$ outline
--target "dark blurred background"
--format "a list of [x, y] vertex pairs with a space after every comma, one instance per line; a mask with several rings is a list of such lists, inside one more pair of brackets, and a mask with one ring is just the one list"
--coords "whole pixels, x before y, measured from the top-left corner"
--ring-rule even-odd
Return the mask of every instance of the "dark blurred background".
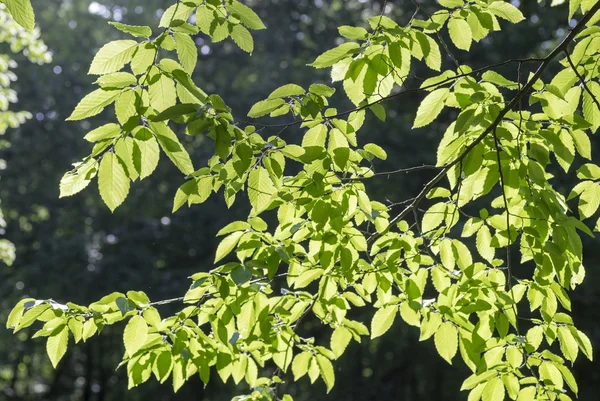
[[[228, 222], [245, 216], [247, 209], [242, 198], [228, 212], [221, 197], [213, 197], [204, 204], [171, 215], [172, 199], [183, 178], [168, 162], [161, 163], [152, 178], [134, 184], [126, 202], [113, 214], [102, 204], [95, 181], [82, 194], [59, 200], [58, 184], [62, 174], [91, 149], [82, 138], [88, 130], [114, 118], [111, 111], [85, 122], [63, 122], [83, 95], [91, 91], [94, 78], [85, 74], [95, 51], [110, 40], [124, 37], [106, 22], [113, 20], [156, 28], [161, 12], [173, 2], [169, 0], [33, 0], [43, 39], [54, 54], [52, 64], [41, 66], [21, 61], [18, 70], [19, 80], [13, 87], [19, 92], [19, 108], [33, 112], [34, 118], [17, 130], [5, 134], [12, 146], [1, 153], [8, 166], [1, 174], [0, 196], [8, 225], [6, 235], [16, 246], [17, 257], [12, 268], [0, 264], [0, 321], [5, 322], [9, 310], [24, 296], [88, 304], [113, 291], [143, 290], [155, 301], [182, 295], [189, 285], [188, 275], [212, 268], [216, 231]], [[228, 41], [214, 45], [201, 36], [196, 39], [200, 52], [194, 79], [206, 92], [218, 92], [241, 120], [254, 102], [266, 97], [275, 87], [291, 82], [306, 86], [314, 82], [329, 83], [329, 70], [315, 70], [305, 65], [341, 40], [336, 32], [339, 25], [366, 25], [366, 18], [381, 13], [382, 0], [247, 0], [262, 18], [269, 29], [255, 33], [256, 48], [250, 57]], [[122, 326], [111, 327], [84, 345], [72, 346], [56, 371], [52, 368], [45, 352], [44, 339], [30, 340], [31, 330], [15, 334], [0, 328], [0, 400], [113, 401], [228, 400], [245, 389], [221, 384], [216, 377], [206, 390], [198, 378], [193, 378], [175, 395], [169, 384], [148, 383], [128, 391], [125, 369], [115, 370], [123, 354]], [[458, 357], [450, 367], [437, 355], [432, 342], [418, 343], [418, 330], [398, 323], [383, 338], [352, 345], [336, 365], [336, 387], [328, 396], [321, 381], [311, 387], [307, 378], [287, 387], [296, 400], [403, 400], [436, 401], [466, 399], [468, 394], [458, 391], [468, 372]], [[474, 45], [471, 52], [453, 51], [460, 62], [476, 67], [510, 58], [545, 55], [569, 29], [566, 4], [551, 9], [547, 1], [515, 0], [527, 19], [516, 27], [502, 22], [504, 30]], [[456, 115], [446, 111], [435, 124], [420, 130], [410, 130], [421, 94], [412, 94], [387, 102], [387, 123], [369, 119], [359, 134], [359, 141], [379, 143], [388, 152], [389, 160], [376, 166], [381, 171], [435, 162], [435, 148], [447, 125]], [[600, 284], [597, 240], [584, 239], [587, 276], [584, 284], [572, 293], [574, 321], [596, 345], [600, 344]], [[414, 196], [428, 177], [427, 173], [385, 177], [369, 184], [373, 199], [395, 202]], [[580, 357], [575, 366], [582, 401], [598, 400], [595, 385], [600, 382], [599, 366]], [[387, 1], [388, 15], [405, 24], [415, 10], [411, 0]], [[199, 138], [183, 138], [199, 167], [213, 150]], [[328, 342], [330, 331], [308, 320], [302, 325], [306, 333]], [[573, 184], [574, 176], [558, 172], [554, 183], [564, 194]], [[333, 99], [340, 111], [352, 107], [340, 90]], [[417, 64], [412, 71], [421, 79], [432, 73]], [[515, 66], [499, 71], [516, 80]], [[287, 130], [286, 139], [300, 138], [301, 131]], [[421, 1], [432, 12], [438, 7], [432, 0]], [[372, 311], [364, 309], [362, 321], [369, 322]], [[599, 142], [593, 140], [594, 152], [598, 155]], [[452, 66], [445, 56], [445, 67]]]

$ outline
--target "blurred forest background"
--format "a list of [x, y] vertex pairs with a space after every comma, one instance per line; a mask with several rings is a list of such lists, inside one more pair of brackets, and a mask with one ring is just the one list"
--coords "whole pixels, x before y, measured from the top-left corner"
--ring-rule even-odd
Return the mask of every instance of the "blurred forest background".
[[[100, 115], [92, 122], [63, 122], [83, 95], [91, 91], [94, 77], [85, 75], [92, 57], [103, 44], [124, 35], [107, 24], [107, 20], [156, 27], [162, 12], [173, 0], [33, 0], [41, 36], [52, 55], [52, 62], [44, 65], [29, 62], [25, 56], [16, 55], [18, 81], [11, 86], [19, 93], [18, 109], [31, 111], [33, 118], [18, 129], [10, 129], [1, 138], [11, 144], [0, 148], [0, 197], [7, 225], [0, 237], [12, 240], [16, 248], [16, 260], [11, 267], [0, 262], [0, 320], [5, 323], [8, 312], [17, 301], [25, 296], [88, 304], [113, 291], [144, 290], [154, 301], [181, 296], [189, 285], [188, 276], [195, 272], [212, 269], [217, 230], [248, 211], [242, 198], [228, 212], [222, 198], [212, 197], [207, 203], [171, 214], [173, 195], [183, 179], [174, 167], [164, 162], [150, 179], [135, 184], [127, 201], [113, 215], [102, 203], [95, 184], [75, 197], [59, 200], [58, 181], [71, 164], [87, 154], [91, 146], [82, 139], [86, 132], [110, 119], [109, 113]], [[314, 82], [329, 83], [328, 70], [316, 70], [305, 65], [338, 42], [337, 25], [365, 25], [367, 17], [381, 13], [383, 0], [249, 0], [269, 29], [257, 32], [254, 55], [248, 56], [230, 42], [213, 44], [198, 35], [199, 61], [194, 76], [200, 88], [221, 95], [237, 117], [242, 119], [252, 104], [287, 82], [307, 86]], [[103, 401], [228, 400], [242, 390], [220, 383], [216, 376], [206, 390], [198, 378], [189, 381], [176, 395], [169, 384], [160, 385], [153, 381], [128, 391], [125, 369], [114, 371], [123, 354], [122, 327], [107, 327], [102, 336], [70, 349], [56, 371], [52, 369], [45, 351], [45, 341], [28, 338], [34, 331], [25, 330], [14, 336], [9, 330], [0, 329], [0, 400]], [[307, 377], [291, 388], [295, 400], [404, 400], [437, 401], [466, 399], [468, 393], [458, 393], [467, 369], [460, 362], [451, 367], [436, 355], [432, 342], [418, 343], [418, 329], [398, 324], [382, 338], [352, 345], [336, 365], [336, 387], [328, 396], [321, 381], [311, 388]], [[460, 62], [476, 67], [515, 57], [543, 56], [568, 32], [567, 4], [551, 8], [548, 0], [514, 0], [527, 19], [516, 26], [505, 25], [503, 33], [495, 33], [472, 48], [471, 52], [453, 51]], [[448, 122], [454, 119], [451, 110], [426, 129], [410, 131], [420, 94], [408, 94], [386, 103], [387, 123], [370, 120], [358, 140], [379, 143], [389, 153], [388, 161], [378, 166], [381, 171], [435, 162], [435, 150]], [[600, 349], [600, 248], [597, 240], [585, 239], [586, 282], [572, 294], [574, 321]], [[372, 198], [396, 201], [412, 197], [429, 177], [424, 173], [384, 177], [371, 183]], [[580, 401], [599, 400], [596, 386], [600, 381], [598, 365], [580, 358], [574, 370], [580, 386]], [[386, 10], [393, 19], [405, 23], [415, 10], [412, 0], [387, 1]], [[201, 137], [183, 139], [199, 165], [211, 152]], [[573, 177], [557, 171], [554, 183], [565, 193], [572, 187]], [[304, 336], [319, 336], [330, 331], [306, 320]], [[334, 99], [341, 111], [352, 106], [340, 90]], [[498, 71], [515, 80], [518, 75], [514, 67]], [[431, 0], [420, 2], [432, 12], [439, 7]], [[600, 156], [600, 142], [593, 143], [595, 158]], [[363, 321], [369, 322], [372, 311], [365, 309]], [[10, 52], [7, 44], [0, 44], [0, 54]], [[285, 136], [301, 135], [289, 129]]]

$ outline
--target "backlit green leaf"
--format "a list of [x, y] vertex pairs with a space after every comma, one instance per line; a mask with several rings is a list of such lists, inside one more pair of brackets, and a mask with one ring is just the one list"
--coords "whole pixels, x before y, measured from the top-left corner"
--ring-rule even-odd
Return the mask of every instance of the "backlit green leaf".
[[137, 41], [129, 40], [117, 40], [108, 43], [101, 48], [93, 59], [88, 74], [101, 75], [116, 72], [123, 68], [126, 64], [130, 62], [138, 45]]
[[375, 338], [381, 336], [390, 329], [395, 319], [398, 312], [398, 307], [395, 305], [391, 305], [389, 306], [383, 307], [377, 310], [373, 317], [371, 324], [371, 338]]
[[435, 333], [434, 338], [435, 346], [437, 350], [440, 355], [444, 359], [451, 364], [454, 356], [455, 356], [458, 349], [458, 340], [457, 329], [452, 323], [448, 322], [443, 322]]
[[130, 181], [121, 162], [115, 154], [111, 152], [107, 152], [102, 158], [99, 169], [98, 178], [98, 182], [100, 194], [105, 204], [113, 211], [123, 202], [129, 193]]
[[146, 322], [142, 316], [136, 315], [130, 319], [125, 328], [123, 335], [123, 340], [127, 354], [130, 356], [134, 355], [145, 343], [148, 336], [148, 326]]
[[67, 325], [63, 325], [61, 330], [49, 336], [47, 341], [46, 348], [47, 353], [54, 368], [56, 368], [58, 364], [66, 352], [68, 344], [69, 332]]

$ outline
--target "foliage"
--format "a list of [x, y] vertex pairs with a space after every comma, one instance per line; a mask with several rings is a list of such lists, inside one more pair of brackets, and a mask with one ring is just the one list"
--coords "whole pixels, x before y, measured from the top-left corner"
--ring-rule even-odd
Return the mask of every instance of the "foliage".
[[[40, 64], [50, 62], [51, 56], [43, 42], [39, 40], [39, 30], [33, 30], [33, 25], [29, 26], [31, 32], [26, 31], [15, 22], [22, 23], [19, 18], [13, 19], [10, 12], [16, 17], [11, 5], [16, 2], [6, 2], [6, 6], [0, 4], [0, 43], [9, 44], [11, 52], [16, 53], [23, 52], [31, 62]], [[11, 83], [18, 78], [11, 70], [17, 67], [17, 63], [7, 54], [1, 54], [0, 59], [0, 135], [4, 135], [8, 128], [17, 128], [32, 116], [28, 111], [9, 111], [10, 104], [17, 102], [16, 92], [10, 88]], [[14, 245], [6, 239], [0, 238], [0, 261], [8, 265], [13, 263], [15, 255]], [[0, 234], [4, 234], [5, 222], [2, 211], [0, 209]], [[5, 140], [0, 140], [0, 149], [6, 149], [10, 144]], [[6, 169], [6, 161], [0, 158], [0, 170]]]
[[[35, 336], [48, 337], [47, 351], [54, 366], [65, 353], [70, 337], [83, 342], [107, 326], [126, 319], [123, 342], [131, 387], [155, 377], [162, 382], [171, 377], [175, 391], [196, 372], [208, 383], [212, 366], [223, 381], [247, 382], [253, 393], [238, 399], [277, 399], [282, 374], [291, 369], [295, 380], [308, 375], [312, 382], [321, 378], [330, 390], [335, 382], [333, 363], [353, 340], [384, 335], [398, 318], [420, 329], [420, 340], [433, 339], [440, 356], [451, 363], [458, 352], [473, 374], [462, 383], [472, 399], [571, 399], [566, 391], [577, 393], [577, 384], [564, 360], [574, 362], [580, 351], [591, 359], [591, 341], [572, 324], [568, 291], [584, 280], [581, 240], [577, 230], [593, 235], [583, 221], [595, 215], [598, 208], [598, 167], [590, 163], [577, 170], [580, 182], [567, 197], [552, 186], [550, 153], [562, 169], [568, 172], [577, 155], [591, 160], [589, 136], [600, 126], [600, 109], [596, 99], [597, 18], [598, 2], [571, 2], [570, 18], [580, 7], [584, 15], [559, 46], [542, 59], [507, 60], [519, 68], [516, 82], [494, 72], [495, 65], [474, 70], [456, 62], [455, 68], [442, 70], [442, 50], [450, 52], [440, 32], [446, 29], [456, 48], [465, 49], [501, 27], [498, 18], [517, 24], [523, 17], [517, 8], [501, 1], [440, 2], [444, 9], [426, 16], [402, 27], [384, 15], [369, 19], [370, 31], [357, 27], [340, 26], [340, 34], [350, 40], [318, 56], [311, 66], [332, 69], [333, 81], [341, 81], [345, 92], [356, 108], [344, 113], [328, 106], [335, 89], [322, 84], [281, 86], [251, 108], [249, 117], [293, 115], [294, 121], [282, 127], [282, 132], [298, 126], [305, 130], [301, 144], [286, 142], [278, 135], [264, 139], [252, 125], [242, 129], [218, 94], [208, 95], [191, 80], [194, 58], [187, 37], [201, 32], [218, 42], [230, 37], [242, 49], [251, 53], [254, 43], [248, 29], [264, 28], [257, 16], [238, 2], [177, 3], [165, 12], [160, 25], [165, 29], [151, 40], [151, 27], [114, 26], [146, 41], [120, 40], [105, 45], [95, 57], [89, 72], [98, 75], [98, 89], [83, 98], [69, 119], [89, 118], [114, 103], [117, 122], [98, 127], [85, 137], [94, 144], [93, 152], [62, 179], [61, 196], [70, 196], [84, 189], [97, 174], [101, 197], [112, 211], [126, 199], [132, 182], [150, 176], [156, 168], [161, 151], [187, 178], [175, 196], [174, 209], [203, 202], [222, 188], [228, 207], [246, 192], [252, 208], [248, 220], [229, 223], [217, 235], [225, 237], [216, 249], [215, 264], [225, 258], [231, 262], [192, 276], [193, 284], [182, 300], [188, 307], [162, 320], [157, 307], [174, 301], [151, 302], [142, 292], [113, 293], [86, 307], [24, 298], [9, 316], [8, 325], [17, 331], [39, 321], [46, 323]], [[384, 101], [415, 90], [426, 92], [412, 124], [416, 128], [430, 125], [446, 107], [458, 109], [456, 121], [447, 128], [438, 150], [434, 176], [398, 214], [368, 196], [364, 182], [377, 175], [372, 161], [388, 157], [384, 149], [374, 143], [358, 147], [357, 136], [368, 111], [385, 121]], [[214, 156], [198, 171], [169, 123], [183, 124], [185, 135], [206, 135], [214, 141]], [[308, 312], [332, 329], [330, 344], [326, 347], [296, 333]], [[424, 62], [432, 71], [441, 71], [414, 90], [407, 86], [413, 59]], [[351, 318], [351, 310], [370, 304], [377, 309], [369, 327]], [[516, 277], [511, 255], [518, 245], [521, 265], [534, 267], [531, 277]], [[543, 72], [563, 52], [562, 68], [547, 85], [539, 79]], [[488, 203], [478, 216], [469, 215], [469, 204], [478, 199]], [[526, 78], [520, 75], [522, 64], [540, 62], [538, 70]], [[569, 212], [568, 200], [578, 198], [579, 218]], [[195, 10], [197, 27], [185, 22]], [[276, 215], [275, 230], [266, 224]], [[527, 97], [530, 109], [521, 107]], [[131, 72], [120, 71], [129, 63]]]

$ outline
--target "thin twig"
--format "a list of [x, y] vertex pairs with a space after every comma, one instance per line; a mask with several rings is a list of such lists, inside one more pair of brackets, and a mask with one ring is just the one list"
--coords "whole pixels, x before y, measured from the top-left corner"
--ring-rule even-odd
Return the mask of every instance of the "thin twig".
[[572, 60], [569, 53], [565, 50], [566, 57], [569, 64], [572, 69], [581, 82], [585, 90], [590, 96], [600, 111], [600, 103], [596, 97], [591, 91], [587, 85], [585, 80], [583, 76], [581, 75], [572, 61]]

